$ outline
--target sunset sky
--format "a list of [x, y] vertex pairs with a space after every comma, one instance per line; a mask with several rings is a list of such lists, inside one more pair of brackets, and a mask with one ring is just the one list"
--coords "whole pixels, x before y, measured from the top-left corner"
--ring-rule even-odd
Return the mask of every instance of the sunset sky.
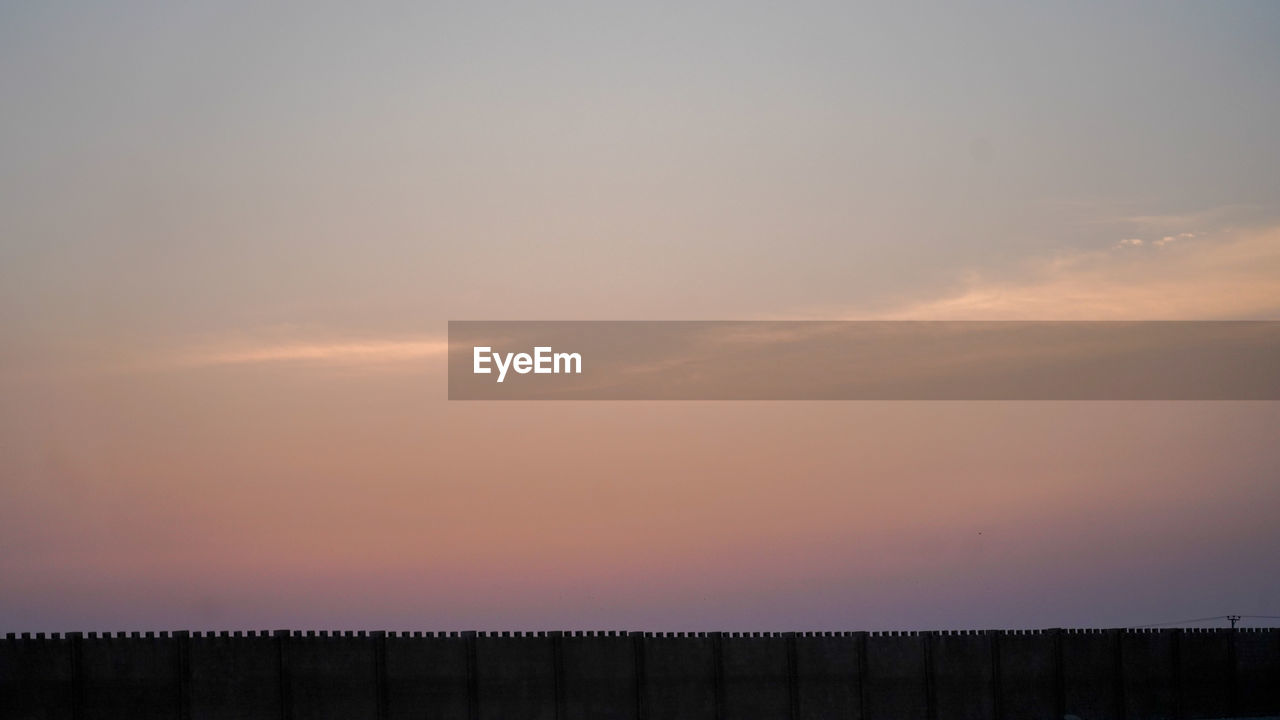
[[11, 3], [0, 6], [0, 631], [179, 629], [449, 629], [846, 630], [1137, 625], [1233, 613], [1280, 616], [1280, 403], [695, 402], [469, 403], [445, 400], [448, 320], [763, 319], [1280, 319], [1280, 4], [1273, 2], [887, 3], [539, 3]]

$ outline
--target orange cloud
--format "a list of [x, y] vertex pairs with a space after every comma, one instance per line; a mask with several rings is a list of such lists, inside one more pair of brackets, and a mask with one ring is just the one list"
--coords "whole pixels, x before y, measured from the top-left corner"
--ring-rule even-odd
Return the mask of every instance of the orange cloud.
[[429, 339], [312, 342], [252, 345], [227, 348], [213, 348], [184, 353], [178, 356], [174, 364], [185, 367], [190, 367], [300, 362], [310, 363], [377, 364], [401, 362], [446, 355], [448, 348], [447, 340]]
[[1229, 231], [1212, 234], [1172, 233], [1147, 244], [1126, 240], [1111, 249], [1064, 254], [1027, 263], [1013, 277], [989, 278], [975, 272], [960, 292], [901, 306], [877, 316], [887, 319], [955, 320], [1113, 320], [1280, 319], [1280, 226], [1258, 231]]

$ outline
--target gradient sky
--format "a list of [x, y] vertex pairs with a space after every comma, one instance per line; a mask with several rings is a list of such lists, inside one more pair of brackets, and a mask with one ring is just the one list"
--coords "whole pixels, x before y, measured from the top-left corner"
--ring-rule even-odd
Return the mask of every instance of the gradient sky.
[[266, 628], [755, 630], [1016, 627], [1141, 624], [1230, 613], [1280, 615], [1280, 408], [1274, 403], [450, 403], [445, 400], [444, 331], [448, 319], [1280, 319], [1280, 3], [1139, 3], [421, 3], [3, 3], [0, 14], [0, 631]]

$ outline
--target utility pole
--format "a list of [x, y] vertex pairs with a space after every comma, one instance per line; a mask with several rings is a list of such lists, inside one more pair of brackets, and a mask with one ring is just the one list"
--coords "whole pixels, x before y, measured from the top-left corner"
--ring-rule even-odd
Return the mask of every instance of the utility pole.
[[1242, 617], [1238, 615], [1228, 615], [1227, 618], [1230, 621], [1232, 630], [1235, 630], [1238, 622]]

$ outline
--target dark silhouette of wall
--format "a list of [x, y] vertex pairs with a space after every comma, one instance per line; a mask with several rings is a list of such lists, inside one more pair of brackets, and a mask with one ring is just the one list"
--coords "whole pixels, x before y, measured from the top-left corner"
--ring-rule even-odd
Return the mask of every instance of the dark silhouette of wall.
[[1198, 630], [1167, 629], [839, 633], [367, 633], [263, 632], [10, 635], [0, 642], [0, 717], [4, 720], [173, 719], [182, 720], [425, 720], [757, 720], [1014, 720], [1076, 716], [1084, 720], [1192, 719], [1280, 715], [1280, 629]]

